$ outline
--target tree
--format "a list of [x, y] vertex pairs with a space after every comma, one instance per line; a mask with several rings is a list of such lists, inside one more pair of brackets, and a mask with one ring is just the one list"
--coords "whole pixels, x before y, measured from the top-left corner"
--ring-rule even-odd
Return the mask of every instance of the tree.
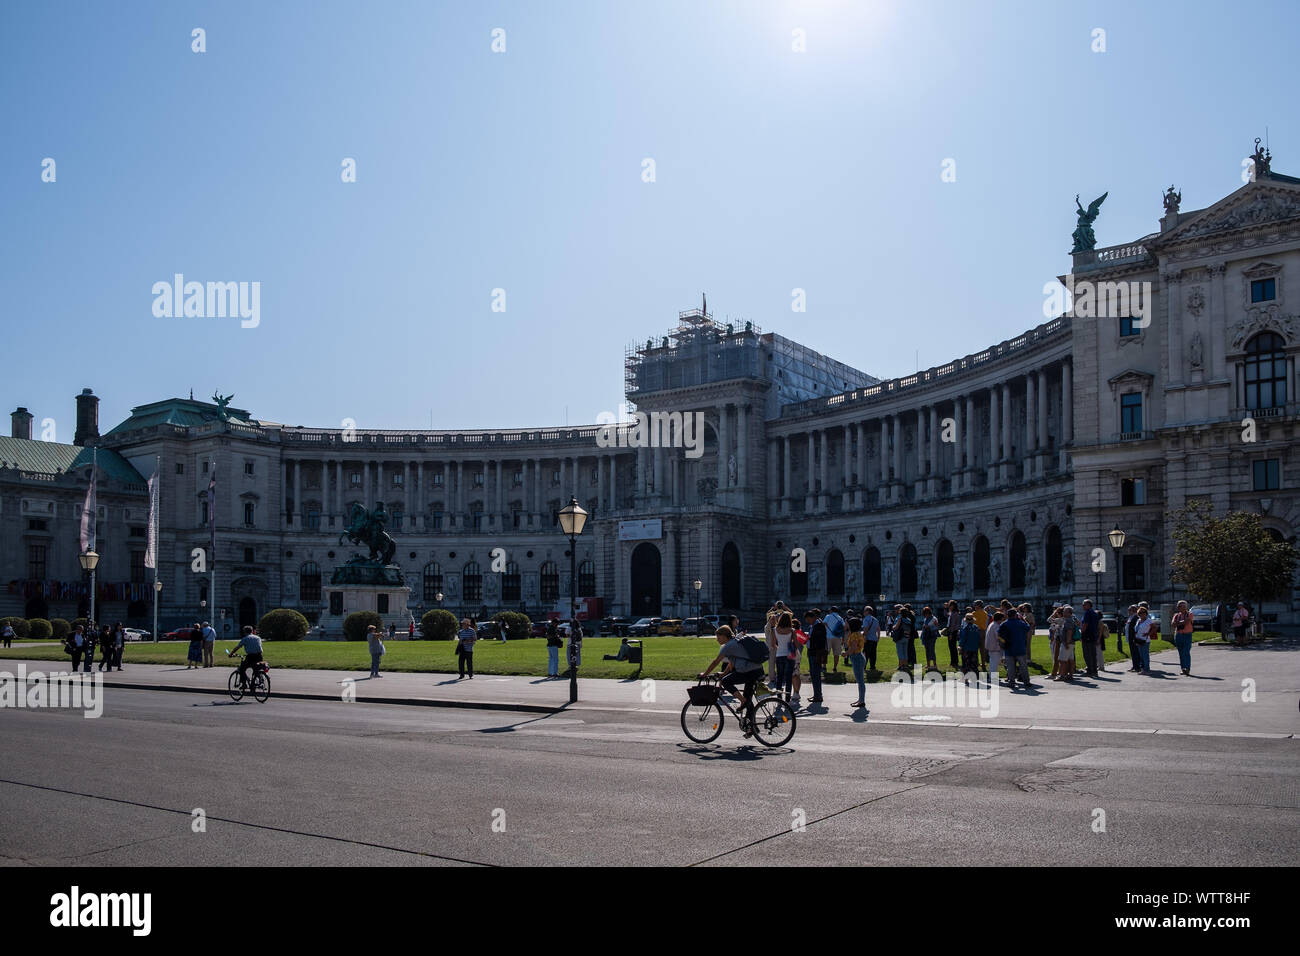
[[280, 608], [269, 611], [260, 619], [258, 628], [259, 634], [264, 640], [283, 641], [299, 641], [305, 637], [309, 629], [308, 621], [299, 611]]
[[343, 623], [343, 633], [346, 640], [357, 641], [366, 639], [368, 626], [372, 625], [379, 629], [383, 628], [383, 621], [379, 614], [373, 611], [366, 610], [353, 612], [347, 615]]
[[70, 624], [66, 619], [60, 618], [52, 618], [50, 622], [52, 630], [52, 637], [57, 640], [64, 641], [71, 632], [72, 628]]
[[459, 629], [459, 623], [455, 615], [444, 609], [432, 609], [424, 614], [421, 620], [420, 629], [423, 639], [428, 640], [453, 640]]
[[1282, 597], [1292, 586], [1298, 551], [1289, 542], [1275, 541], [1256, 513], [1232, 511], [1220, 517], [1214, 516], [1207, 502], [1197, 499], [1173, 516], [1175, 550], [1171, 566], [1171, 576], [1183, 584], [1189, 592], [1208, 602], [1230, 602], [1254, 599], [1257, 603]]
[[28, 637], [35, 640], [49, 640], [52, 636], [52, 627], [50, 621], [40, 618], [33, 618], [28, 621], [29, 627]]

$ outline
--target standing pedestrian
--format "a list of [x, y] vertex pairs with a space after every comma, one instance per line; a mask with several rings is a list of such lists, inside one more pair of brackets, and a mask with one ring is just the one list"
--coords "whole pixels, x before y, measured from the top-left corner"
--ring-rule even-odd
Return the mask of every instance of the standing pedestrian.
[[964, 619], [959, 632], [959, 644], [961, 652], [961, 670], [963, 675], [974, 674], [978, 676], [980, 664], [979, 650], [982, 643], [983, 635], [975, 621], [972, 611], [964, 614]]
[[963, 617], [955, 600], [950, 600], [945, 604], [946, 618], [945, 627], [943, 634], [947, 638], [950, 657], [950, 668], [956, 670], [960, 668], [959, 645], [960, 630], [963, 624]]
[[[982, 600], [978, 599], [974, 601], [973, 617], [982, 634], [986, 633], [990, 622], [990, 618]], [[981, 665], [987, 670], [989, 661], [987, 646], [982, 641], [980, 649]]]
[[766, 682], [769, 688], [774, 688], [777, 681], [777, 666], [776, 661], [777, 657], [775, 636], [774, 631], [779, 615], [774, 606], [766, 613], [764, 627], [764, 639], [768, 649], [768, 665], [766, 675]]
[[412, 617], [409, 623], [408, 628], [408, 640], [414, 640], [414, 635], [415, 623], [413, 617]]
[[100, 659], [96, 670], [103, 671], [106, 665], [112, 671], [114, 654], [113, 649], [113, 630], [109, 625], [105, 625], [100, 629], [99, 642]]
[[1194, 623], [1188, 604], [1185, 600], [1178, 602], [1176, 612], [1171, 622], [1171, 626], [1174, 633], [1174, 642], [1178, 652], [1181, 670], [1183, 675], [1190, 676], [1191, 658], [1191, 651]]
[[1006, 656], [1009, 688], [1014, 690], [1018, 676], [1026, 690], [1032, 689], [1028, 667], [1028, 626], [1013, 606], [1006, 611], [1006, 618], [999, 628], [999, 642]]
[[1072, 680], [1076, 667], [1076, 650], [1075, 645], [1080, 632], [1079, 621], [1074, 617], [1072, 605], [1063, 605], [1058, 636], [1056, 657], [1059, 667], [1056, 672], [1056, 680]]
[[866, 665], [869, 673], [876, 672], [877, 668], [877, 653], [881, 629], [881, 622], [876, 618], [874, 608], [866, 605], [863, 610], [863, 632], [865, 641], [864, 652], [866, 659]]
[[1036, 625], [1036, 621], [1031, 605], [1027, 602], [1021, 604], [1018, 609], [1020, 619], [1024, 622], [1028, 630], [1026, 637], [1026, 655], [1027, 659], [1032, 660], [1032, 640], [1034, 636]]
[[69, 645], [71, 649], [72, 661], [72, 670], [75, 674], [80, 668], [82, 658], [85, 652], [86, 640], [86, 636], [82, 625], [76, 625], [74, 632], [69, 641]]
[[1130, 672], [1141, 672], [1141, 659], [1135, 646], [1136, 638], [1136, 630], [1138, 622], [1138, 606], [1132, 603], [1128, 608], [1128, 612], [1124, 627], [1124, 633], [1129, 641], [1131, 663]]
[[1059, 666], [1056, 659], [1063, 613], [1062, 606], [1055, 606], [1048, 619], [1049, 649], [1049, 659], [1052, 664], [1049, 679], [1055, 680], [1059, 673]]
[[477, 633], [469, 618], [463, 618], [460, 623], [461, 627], [457, 637], [458, 680], [465, 679], [467, 671], [469, 679], [473, 679], [473, 648], [477, 638]]
[[793, 676], [798, 667], [799, 654], [793, 619], [789, 611], [782, 611], [776, 618], [772, 630], [775, 647], [775, 681], [774, 692], [783, 696], [787, 702], [793, 701], [797, 707], [798, 701], [797, 693], [792, 699]]
[[990, 688], [1000, 680], [1000, 666], [1003, 654], [1003, 649], [999, 632], [1001, 626], [1006, 618], [1001, 610], [996, 610], [984, 631], [984, 656], [988, 662], [988, 677]]
[[368, 625], [367, 630], [367, 637], [371, 659], [370, 678], [381, 678], [382, 676], [379, 671], [381, 658], [387, 650], [375, 625]]
[[10, 649], [13, 639], [16, 635], [14, 630], [10, 623], [6, 621], [3, 626], [2, 636], [3, 640], [3, 646]]
[[563, 645], [563, 641], [560, 635], [557, 623], [552, 619], [546, 624], [546, 642], [548, 659], [547, 670], [547, 677], [558, 677], [559, 652]]
[[898, 670], [903, 671], [914, 677], [914, 672], [910, 663], [910, 649], [915, 637], [915, 628], [914, 623], [901, 606], [897, 606], [895, 609], [897, 616], [890, 634], [895, 643], [898, 662]]
[[114, 665], [119, 672], [122, 670], [122, 666], [124, 647], [126, 640], [126, 632], [124, 627], [121, 622], [118, 622], [114, 629], [113, 636], [113, 658], [110, 670]]
[[865, 681], [866, 659], [864, 651], [866, 642], [863, 630], [863, 620], [852, 616], [847, 622], [846, 626], [847, 630], [844, 648], [847, 660], [852, 668], [859, 689], [858, 700], [852, 705], [856, 708], [865, 708]]
[[1135, 657], [1139, 657], [1141, 665], [1140, 672], [1145, 675], [1150, 675], [1150, 643], [1155, 633], [1155, 622], [1149, 617], [1148, 610], [1145, 606], [1139, 605], [1137, 613], [1137, 620], [1134, 632], [1134, 639]]
[[1082, 604], [1083, 610], [1080, 622], [1081, 628], [1081, 640], [1086, 672], [1089, 677], [1097, 677], [1097, 643], [1099, 638], [1100, 614], [1093, 608], [1093, 602], [1089, 599], [1085, 599]]
[[838, 666], [840, 659], [844, 652], [845, 620], [840, 616], [838, 607], [832, 606], [829, 613], [825, 617], [823, 621], [827, 630], [829, 659], [832, 663], [832, 672], [838, 672]]
[[924, 672], [937, 670], [937, 654], [936, 650], [937, 642], [940, 636], [940, 624], [931, 607], [925, 606], [922, 613], [921, 641], [924, 647], [926, 660]]
[[190, 638], [187, 653], [187, 669], [203, 666], [204, 655], [203, 648], [205, 640], [202, 626], [196, 622], [190, 630]]
[[216, 637], [216, 632], [209, 622], [204, 621], [201, 628], [202, 636], [202, 662], [204, 667], [211, 667], [215, 666], [213, 660], [213, 653]]
[[1227, 636], [1231, 626], [1232, 611], [1227, 602], [1221, 600], [1217, 605], [1215, 617], [1215, 629], [1219, 632], [1221, 641], [1227, 642]]
[[1247, 630], [1250, 620], [1250, 613], [1245, 602], [1239, 602], [1232, 618], [1232, 627], [1234, 635], [1234, 639], [1237, 644], [1244, 644]]
[[813, 686], [813, 696], [809, 699], [811, 703], [822, 703], [822, 682], [828, 648], [828, 637], [827, 630], [819, 609], [811, 609], [805, 613], [805, 624], [808, 630], [808, 656], [810, 680]]
[[95, 652], [100, 639], [98, 626], [90, 621], [85, 634], [85, 655], [83, 659], [83, 670], [87, 673], [91, 672], [92, 666], [94, 662]]

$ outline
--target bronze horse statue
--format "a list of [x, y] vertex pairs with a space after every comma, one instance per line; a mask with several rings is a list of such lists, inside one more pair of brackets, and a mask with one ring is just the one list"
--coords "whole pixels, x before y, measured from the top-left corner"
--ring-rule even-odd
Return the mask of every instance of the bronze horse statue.
[[369, 512], [360, 504], [353, 504], [349, 517], [348, 524], [338, 540], [341, 545], [346, 539], [354, 544], [368, 546], [370, 559], [379, 561], [386, 565], [391, 562], [396, 550], [396, 542], [385, 530], [387, 516], [381, 503], [374, 512]]

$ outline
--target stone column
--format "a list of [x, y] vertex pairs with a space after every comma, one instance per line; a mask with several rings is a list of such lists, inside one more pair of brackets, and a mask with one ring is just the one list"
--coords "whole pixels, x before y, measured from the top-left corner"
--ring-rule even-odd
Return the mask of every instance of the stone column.
[[966, 463], [962, 472], [962, 487], [969, 492], [973, 486], [973, 476], [976, 465], [975, 436], [978, 427], [975, 409], [975, 399], [973, 395], [965, 398], [964, 432], [961, 436], [964, 443]]
[[880, 434], [878, 454], [879, 466], [878, 504], [883, 505], [887, 502], [889, 479], [888, 420], [883, 415], [880, 419]]
[[610, 511], [618, 511], [616, 478], [617, 470], [617, 453], [610, 456], [609, 463], [609, 489]]
[[411, 529], [415, 526], [412, 517], [411, 464], [409, 460], [403, 460], [403, 505], [404, 515], [406, 523], [404, 529]]
[[362, 460], [361, 464], [362, 470], [362, 506], [370, 510], [372, 506], [370, 491], [370, 460]]
[[335, 461], [336, 475], [336, 494], [334, 514], [342, 519], [343, 515], [345, 498], [344, 477], [345, 476], [343, 463], [340, 459]]
[[1066, 454], [1065, 447], [1073, 442], [1073, 405], [1072, 368], [1069, 359], [1062, 362], [1062, 393], [1061, 410], [1062, 434], [1059, 467], [1064, 470], [1066, 463]]
[[902, 425], [902, 413], [893, 415], [893, 448], [894, 480], [891, 490], [891, 499], [896, 501], [901, 499], [904, 483]]
[[1005, 485], [1009, 480], [1009, 473], [1013, 466], [1010, 460], [1012, 452], [1011, 385], [1007, 383], [1002, 385], [1002, 400], [1001, 404], [1002, 422], [1000, 433], [1003, 448], [1002, 461], [999, 470], [1000, 482]]
[[496, 480], [497, 484], [496, 493], [496, 510], [498, 515], [503, 516], [498, 519], [504, 528], [505, 498], [505, 494], [503, 480], [503, 461], [498, 457], [496, 464]]
[[962, 452], [964, 445], [965, 422], [964, 417], [964, 406], [962, 398], [956, 398], [953, 403], [954, 436], [956, 440], [952, 445], [952, 466], [949, 485], [951, 495], [955, 495], [961, 492], [963, 471]]
[[1040, 369], [1037, 374], [1038, 378], [1037, 427], [1038, 432], [1037, 445], [1041, 452], [1045, 453], [1048, 445], [1048, 428], [1047, 424], [1048, 418], [1049, 395], [1048, 390], [1048, 375], [1046, 369]]
[[817, 508], [819, 512], [825, 512], [829, 510], [829, 489], [828, 464], [829, 454], [828, 429], [821, 429], [820, 434], [820, 450], [821, 454], [820, 467], [820, 474], [821, 490], [818, 496]]
[[723, 500], [721, 496], [729, 489], [728, 480], [727, 460], [729, 452], [729, 440], [727, 416], [727, 403], [717, 405], [719, 419], [718, 434], [718, 474], [719, 502]]
[[916, 409], [915, 418], [916, 426], [915, 459], [916, 467], [915, 496], [918, 500], [924, 497], [926, 484], [926, 466], [928, 458], [926, 444], [925, 430], [926, 424], [926, 406], [921, 406]]
[[1036, 476], [1037, 454], [1036, 431], [1036, 411], [1035, 378], [1033, 371], [1026, 374], [1025, 383], [1025, 449], [1024, 459], [1025, 463], [1025, 480], [1031, 480]]
[[852, 440], [851, 433], [851, 425], [845, 423], [842, 427], [841, 498], [841, 510], [848, 511], [852, 506], [851, 449]]
[[663, 531], [664, 537], [664, 552], [662, 566], [662, 593], [664, 605], [676, 608], [676, 595], [677, 585], [675, 534], [670, 527], [665, 527]]
[[597, 457], [597, 508], [604, 512], [606, 503], [605, 497], [606, 495], [605, 488], [606, 488], [605, 475], [607, 467], [607, 457]]
[[940, 441], [938, 411], [938, 405], [932, 405], [930, 409], [929, 422], [929, 449], [930, 473], [927, 483], [927, 495], [933, 497], [936, 493], [940, 480]]
[[782, 505], [781, 510], [783, 514], [788, 515], [791, 509], [792, 492], [791, 455], [791, 444], [790, 435], [785, 435], [781, 440], [783, 444], [783, 466]]
[[662, 501], [665, 497], [667, 483], [664, 465], [662, 446], [657, 445], [651, 451], [651, 466], [653, 470], [653, 479], [656, 500]]
[[857, 423], [857, 479], [854, 497], [854, 507], [860, 509], [866, 506], [866, 498], [868, 487], [868, 477], [866, 459], [867, 431], [865, 420]]
[[[737, 433], [738, 437], [737, 446], [737, 466], [738, 486], [742, 491], [748, 487], [748, 407], [743, 401], [737, 404]], [[743, 506], [743, 495], [741, 500]]]
[[806, 476], [806, 488], [805, 513], [810, 513], [814, 510], [815, 502], [814, 494], [815, 484], [815, 432], [811, 430], [807, 434], [807, 455], [805, 472]]

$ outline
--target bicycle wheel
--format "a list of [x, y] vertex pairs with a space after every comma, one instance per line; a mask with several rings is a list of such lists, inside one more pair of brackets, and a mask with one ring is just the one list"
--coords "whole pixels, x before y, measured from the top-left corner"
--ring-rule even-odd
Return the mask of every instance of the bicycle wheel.
[[695, 742], [702, 744], [712, 742], [721, 734], [723, 727], [723, 715], [721, 707], [717, 703], [698, 705], [688, 702], [684, 705], [681, 715], [681, 725], [686, 736]]
[[239, 673], [237, 669], [231, 672], [228, 683], [228, 691], [233, 700], [237, 702], [242, 698], [244, 692], [239, 683]]
[[759, 741], [768, 747], [779, 747], [788, 742], [795, 732], [796, 718], [793, 708], [783, 700], [774, 696], [761, 699], [755, 706], [754, 732]]
[[264, 673], [259, 672], [252, 679], [252, 693], [257, 702], [261, 703], [265, 703], [270, 694], [270, 684], [269, 675]]

